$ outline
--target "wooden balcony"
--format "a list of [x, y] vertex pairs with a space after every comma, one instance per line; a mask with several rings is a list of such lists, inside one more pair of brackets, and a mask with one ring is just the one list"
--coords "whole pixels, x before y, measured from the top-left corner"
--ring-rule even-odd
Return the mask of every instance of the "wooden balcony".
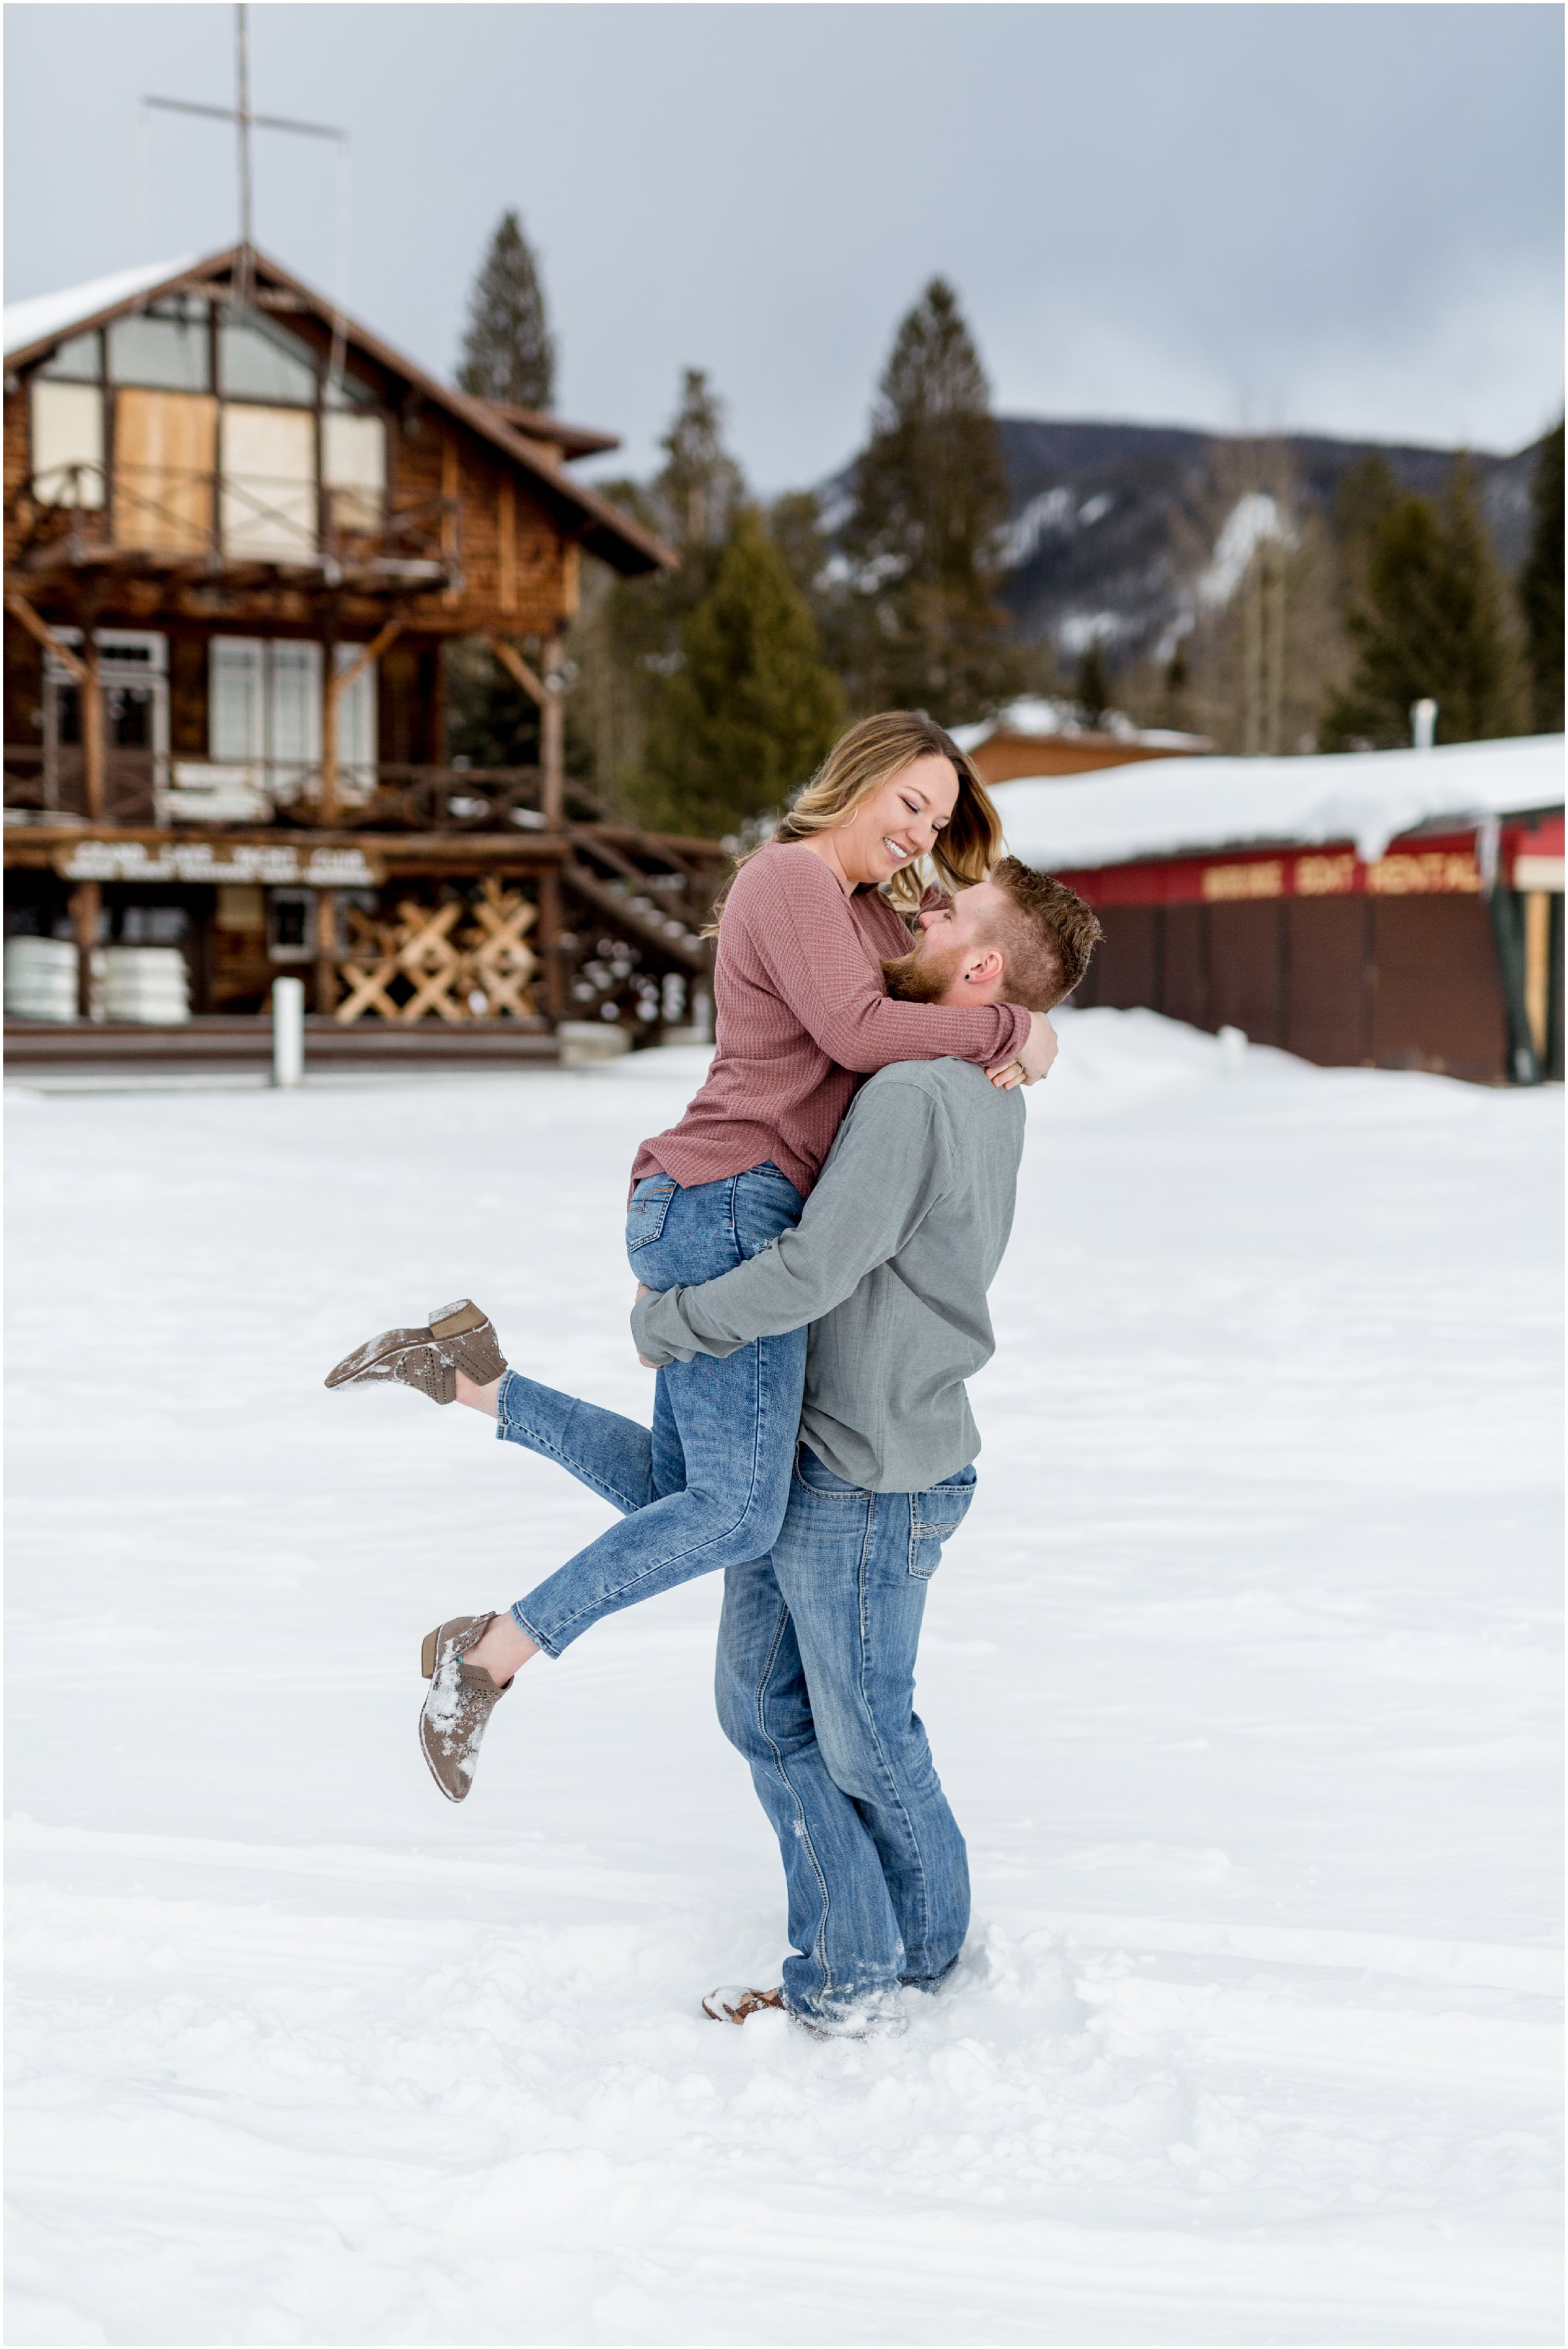
[[188, 579], [239, 589], [280, 581], [399, 599], [462, 587], [461, 508], [455, 498], [433, 496], [405, 507], [387, 508], [379, 497], [306, 481], [276, 481], [254, 477], [78, 464], [30, 482], [12, 510], [16, 573], [40, 584], [62, 574], [125, 574], [138, 578]]

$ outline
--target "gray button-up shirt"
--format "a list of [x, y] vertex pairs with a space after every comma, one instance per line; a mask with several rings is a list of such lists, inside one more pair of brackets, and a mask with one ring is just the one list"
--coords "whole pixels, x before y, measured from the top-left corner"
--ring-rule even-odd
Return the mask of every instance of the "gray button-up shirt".
[[757, 1338], [811, 1324], [801, 1435], [829, 1470], [867, 1491], [921, 1492], [967, 1466], [981, 1448], [963, 1383], [995, 1350], [985, 1297], [1010, 1236], [1026, 1117], [1021, 1091], [997, 1092], [977, 1066], [948, 1060], [898, 1063], [877, 1071], [855, 1097], [798, 1226], [721, 1278], [640, 1300], [631, 1322], [639, 1352], [652, 1361], [688, 1361], [698, 1351], [722, 1357]]

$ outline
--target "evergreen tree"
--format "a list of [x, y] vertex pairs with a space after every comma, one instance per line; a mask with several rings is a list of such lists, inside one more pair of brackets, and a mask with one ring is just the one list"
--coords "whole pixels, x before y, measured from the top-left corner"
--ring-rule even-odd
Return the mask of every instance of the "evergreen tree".
[[1413, 494], [1397, 498], [1373, 528], [1367, 554], [1365, 595], [1347, 622], [1359, 656], [1348, 687], [1332, 697], [1319, 737], [1322, 749], [1397, 747], [1410, 742], [1410, 706], [1428, 696], [1438, 703], [1438, 740], [1450, 742], [1488, 739], [1515, 731], [1518, 710], [1515, 661], [1508, 633], [1503, 586], [1481, 515], [1469, 466], [1462, 457], [1455, 461], [1442, 506]]
[[684, 370], [680, 399], [671, 424], [660, 442], [665, 460], [650, 489], [655, 524], [681, 555], [683, 580], [680, 594], [688, 611], [706, 593], [746, 492], [741, 469], [723, 446], [722, 405], [702, 370]]
[[588, 577], [566, 648], [578, 671], [568, 710], [568, 750], [576, 743], [601, 796], [641, 820], [663, 793], [643, 771], [649, 723], [662, 681], [682, 665], [682, 626], [711, 586], [745, 492], [741, 470], [723, 444], [722, 404], [702, 370], [685, 370], [676, 412], [660, 443], [664, 462], [649, 484], [626, 480], [599, 484], [600, 491], [673, 546], [681, 558], [679, 571], [624, 582]]
[[638, 796], [644, 820], [696, 836], [723, 836], [748, 818], [776, 808], [810, 776], [842, 726], [844, 706], [836, 682], [822, 662], [815, 624], [754, 508], [741, 509], [708, 594], [688, 617], [681, 633], [682, 665], [661, 682], [650, 721], [643, 781]]
[[1004, 466], [984, 372], [950, 285], [936, 277], [900, 325], [880, 384], [869, 441], [854, 466], [854, 505], [843, 539], [854, 582], [846, 646], [855, 702], [862, 710], [888, 706], [927, 707], [949, 723], [979, 715], [1010, 688], [1015, 667], [1006, 642], [1007, 618], [996, 600], [998, 536], [1008, 509]]
[[1563, 725], [1564, 425], [1562, 420], [1541, 442], [1532, 490], [1534, 520], [1530, 548], [1519, 581], [1519, 595], [1524, 623], [1530, 675], [1532, 726], [1539, 732], [1560, 732]]
[[1099, 727], [1108, 712], [1110, 692], [1100, 638], [1094, 635], [1085, 646], [1079, 667], [1076, 696], [1083, 722], [1091, 729]]
[[515, 210], [508, 210], [500, 221], [470, 297], [470, 312], [457, 378], [460, 388], [476, 397], [544, 412], [553, 402], [556, 357], [537, 264]]
[[443, 650], [447, 756], [481, 769], [537, 766], [541, 756], [541, 731], [537, 707], [502, 667], [487, 645], [477, 636], [450, 639]]

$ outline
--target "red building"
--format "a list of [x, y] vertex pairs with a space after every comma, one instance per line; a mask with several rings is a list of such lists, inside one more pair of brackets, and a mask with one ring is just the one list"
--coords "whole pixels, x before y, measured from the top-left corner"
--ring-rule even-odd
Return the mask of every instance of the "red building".
[[1127, 768], [1079, 781], [1007, 783], [996, 794], [1013, 852], [1064, 879], [1098, 910], [1106, 936], [1076, 1003], [1147, 1008], [1212, 1031], [1228, 1025], [1320, 1064], [1419, 1069], [1486, 1083], [1563, 1078], [1563, 799], [1559, 737], [1344, 758], [1193, 761], [1155, 778]]

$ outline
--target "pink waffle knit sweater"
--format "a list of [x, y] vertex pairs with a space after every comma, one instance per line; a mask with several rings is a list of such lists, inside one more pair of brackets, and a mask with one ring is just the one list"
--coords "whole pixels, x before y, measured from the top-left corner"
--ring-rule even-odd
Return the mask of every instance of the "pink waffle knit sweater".
[[708, 1077], [677, 1125], [642, 1143], [631, 1179], [663, 1171], [684, 1187], [717, 1181], [771, 1159], [805, 1196], [814, 1185], [860, 1077], [896, 1061], [951, 1057], [989, 1067], [1013, 1057], [1029, 1036], [1030, 1013], [1012, 1004], [961, 1009], [898, 1002], [888, 998], [879, 963], [909, 951], [911, 935], [889, 904], [872, 889], [847, 895], [825, 861], [805, 844], [774, 843], [749, 860], [737, 875], [724, 907], [714, 974], [716, 1050]]

